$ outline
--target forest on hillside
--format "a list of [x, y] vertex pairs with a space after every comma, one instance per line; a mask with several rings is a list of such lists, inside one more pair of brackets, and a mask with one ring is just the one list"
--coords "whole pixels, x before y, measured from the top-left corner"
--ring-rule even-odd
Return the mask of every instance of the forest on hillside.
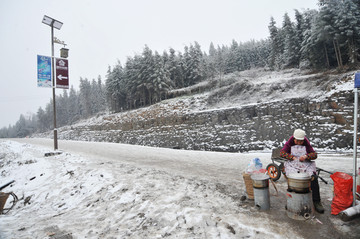
[[[171, 48], [160, 53], [145, 46], [142, 53], [128, 58], [124, 64], [120, 62], [109, 68], [105, 80], [100, 77], [90, 80], [80, 78], [79, 91], [72, 87], [56, 97], [57, 127], [72, 124], [78, 121], [107, 111], [112, 112], [120, 112], [153, 104], [170, 97], [172, 91], [197, 84], [201, 81], [215, 79], [220, 80], [224, 75], [253, 68], [266, 68], [270, 70], [278, 70], [290, 68], [310, 69], [320, 71], [324, 71], [335, 68], [341, 70], [353, 69], [359, 66], [360, 46], [360, 0], [318, 0], [319, 9], [295, 10], [295, 17], [293, 21], [286, 12], [282, 19], [271, 18], [268, 27], [270, 36], [266, 39], [243, 42], [232, 41], [230, 45], [215, 46], [211, 43], [207, 51], [203, 51], [201, 46], [196, 42], [184, 47], [182, 53]], [[53, 128], [53, 104], [51, 99], [44, 109], [39, 108], [36, 114], [30, 115], [21, 115], [15, 125], [0, 129], [0, 138], [19, 137], [24, 137], [36, 132], [44, 132]]]

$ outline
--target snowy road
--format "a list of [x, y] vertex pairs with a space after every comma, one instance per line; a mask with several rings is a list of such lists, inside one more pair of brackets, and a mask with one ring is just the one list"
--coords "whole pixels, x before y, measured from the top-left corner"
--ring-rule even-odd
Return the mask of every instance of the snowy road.
[[[59, 141], [59, 150], [88, 157], [94, 160], [128, 163], [135, 165], [140, 165], [156, 169], [170, 171], [191, 176], [195, 176], [215, 178], [227, 181], [242, 180], [242, 174], [250, 159], [254, 158], [254, 154], [221, 153], [217, 152], [192, 151], [184, 150], [179, 150], [122, 144], [110, 143], [71, 141]], [[49, 149], [53, 149], [53, 140], [49, 139], [14, 139], [15, 141], [23, 143], [29, 143], [37, 145], [49, 147]], [[263, 161], [264, 165], [270, 164], [270, 153], [257, 153], [256, 155]]]
[[[0, 140], [0, 158], [1, 182], [16, 180], [15, 184], [7, 189], [16, 193], [20, 200], [14, 209], [7, 214], [0, 216], [0, 238], [48, 238], [53, 236], [69, 235], [65, 238], [356, 238], [360, 231], [360, 219], [345, 223], [336, 217], [330, 215], [332, 191], [330, 175], [323, 175], [330, 185], [321, 184], [321, 194], [326, 210], [325, 214], [315, 214], [316, 218], [308, 221], [296, 221], [288, 218], [284, 209], [286, 182], [283, 177], [275, 184], [280, 192], [276, 195], [274, 188], [270, 187], [271, 197], [271, 210], [266, 212], [257, 211], [252, 200], [240, 201], [245, 189], [242, 174], [251, 158], [259, 157], [265, 167], [270, 161], [270, 153], [223, 153], [179, 150], [107, 143], [64, 141], [59, 141], [59, 149], [64, 153], [50, 157], [44, 157], [44, 153], [52, 151], [54, 141], [47, 139], [15, 139], [11, 140]], [[321, 155], [317, 161], [318, 166], [331, 171], [339, 170], [350, 173], [352, 165], [351, 157], [342, 155]]]

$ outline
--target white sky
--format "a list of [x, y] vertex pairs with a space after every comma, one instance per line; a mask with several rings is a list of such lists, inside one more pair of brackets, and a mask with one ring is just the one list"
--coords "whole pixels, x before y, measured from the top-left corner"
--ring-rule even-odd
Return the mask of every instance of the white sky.
[[[54, 30], [54, 36], [65, 42], [69, 51], [69, 72], [70, 84], [78, 89], [80, 77], [92, 80], [100, 75], [104, 82], [108, 66], [114, 66], [119, 59], [124, 65], [127, 56], [133, 56], [141, 53], [146, 43], [153, 51], [157, 50], [160, 54], [171, 47], [178, 51], [183, 52], [184, 47], [196, 41], [201, 45], [203, 51], [207, 51], [211, 42], [215, 45], [230, 45], [232, 40], [245, 42], [251, 39], [260, 40], [268, 37], [268, 27], [271, 15], [281, 26], [283, 15], [287, 12], [293, 18], [295, 9], [318, 9], [317, 0], [135, 0], [60, 0], [0, 0], [0, 83], [0, 128], [15, 124], [21, 114], [36, 113], [39, 107], [44, 108], [52, 96], [52, 90], [48, 88], [37, 88], [37, 54], [51, 56], [51, 34], [50, 27], [42, 23], [43, 16], [47, 15], [64, 23], [61, 30]], [[63, 45], [55, 45], [55, 56], [59, 56], [59, 50]], [[61, 89], [56, 93], [62, 93]]]

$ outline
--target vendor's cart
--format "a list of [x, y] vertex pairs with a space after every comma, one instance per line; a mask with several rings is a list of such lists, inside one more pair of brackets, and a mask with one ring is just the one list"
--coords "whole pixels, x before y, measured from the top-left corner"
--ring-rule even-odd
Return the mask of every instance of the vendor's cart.
[[[285, 158], [280, 157], [280, 154], [281, 148], [276, 148], [272, 150], [272, 155], [271, 157], [272, 163], [268, 164], [266, 168], [268, 173], [268, 174], [273, 181], [278, 181], [276, 180], [280, 179], [282, 173], [286, 177], [285, 171], [284, 168], [284, 164], [286, 160]], [[328, 184], [328, 183], [325, 179], [320, 176], [320, 172], [322, 172], [322, 171], [330, 174], [330, 175], [334, 173], [323, 169], [316, 167], [317, 174], [318, 178], [322, 180], [324, 183]]]

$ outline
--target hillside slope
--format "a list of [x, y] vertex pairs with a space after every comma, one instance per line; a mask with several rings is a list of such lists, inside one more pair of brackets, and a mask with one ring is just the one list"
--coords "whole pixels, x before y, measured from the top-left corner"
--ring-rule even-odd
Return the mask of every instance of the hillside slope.
[[[91, 141], [103, 141], [183, 149], [239, 152], [254, 150], [267, 150], [280, 145], [290, 136], [295, 128], [304, 128], [318, 150], [346, 150], [352, 147], [354, 87], [353, 78], [354, 72], [340, 74], [332, 73], [318, 73], [312, 74], [295, 69], [278, 72], [267, 71], [263, 69], [256, 69], [228, 75], [223, 78], [201, 83], [189, 89], [176, 90], [172, 93], [178, 97], [166, 100], [151, 106], [129, 111], [113, 114], [105, 114], [73, 125], [60, 128], [58, 132], [60, 139], [67, 139]], [[53, 133], [49, 132], [45, 136], [51, 137]]]

